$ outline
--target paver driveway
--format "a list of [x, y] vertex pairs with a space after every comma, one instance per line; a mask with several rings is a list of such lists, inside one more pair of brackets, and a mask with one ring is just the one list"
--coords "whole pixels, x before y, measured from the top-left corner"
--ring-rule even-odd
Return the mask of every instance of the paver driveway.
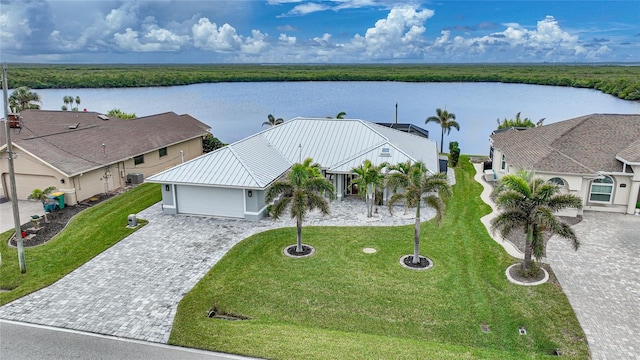
[[[167, 343], [179, 301], [215, 264], [236, 243], [256, 233], [274, 228], [295, 226], [288, 215], [277, 221], [266, 219], [257, 222], [199, 217], [162, 215], [159, 203], [138, 214], [139, 218], [148, 219], [150, 223], [52, 285], [8, 304], [0, 308], [0, 318], [155, 342]], [[359, 199], [348, 199], [342, 202], [332, 202], [330, 216], [320, 216], [318, 212], [311, 213], [304, 225], [401, 225], [414, 223], [410, 216], [404, 216], [401, 208], [390, 216], [386, 209], [373, 219], [366, 219], [364, 203]], [[421, 210], [421, 219], [425, 221], [434, 216], [436, 212], [429, 208]]]
[[556, 237], [551, 238], [547, 247], [548, 259], [570, 302], [585, 333], [594, 360], [613, 359], [640, 359], [640, 267], [637, 262], [640, 257], [640, 216], [589, 212], [585, 212], [584, 219], [573, 227], [581, 243], [580, 249], [575, 253], [566, 240]]

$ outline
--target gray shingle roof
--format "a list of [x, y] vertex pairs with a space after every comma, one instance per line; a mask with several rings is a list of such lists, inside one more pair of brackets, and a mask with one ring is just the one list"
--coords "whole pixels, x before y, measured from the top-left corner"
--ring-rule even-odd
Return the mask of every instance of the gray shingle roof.
[[494, 148], [500, 150], [505, 156], [506, 162], [517, 167], [551, 172], [585, 174], [601, 171], [610, 172], [623, 172], [623, 164], [619, 159], [629, 162], [640, 161], [640, 115], [593, 114], [525, 130], [509, 130], [491, 135]]
[[[254, 135], [148, 178], [152, 182], [176, 183], [251, 188], [265, 188], [284, 173], [295, 163], [310, 157], [327, 171], [335, 173], [350, 173], [352, 168], [361, 164], [365, 158], [371, 160], [375, 165], [384, 162], [424, 161], [429, 169], [438, 170], [437, 145], [429, 139], [360, 120], [350, 119], [317, 119], [295, 118], [280, 125], [272, 127]], [[390, 157], [379, 156], [382, 147], [390, 148]]]
[[[170, 112], [127, 120], [112, 118], [103, 121], [96, 112], [80, 112], [33, 110], [22, 111], [23, 126], [19, 133], [11, 133], [12, 143], [18, 147], [36, 156], [65, 174], [71, 176], [191, 139], [206, 135], [209, 129], [207, 125], [188, 115], [180, 115]], [[6, 144], [4, 130], [0, 136], [0, 144]], [[69, 128], [76, 125], [75, 129]]]

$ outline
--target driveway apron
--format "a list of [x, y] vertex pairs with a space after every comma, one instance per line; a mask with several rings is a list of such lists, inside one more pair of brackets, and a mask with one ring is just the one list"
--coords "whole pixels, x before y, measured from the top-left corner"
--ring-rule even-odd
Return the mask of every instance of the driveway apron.
[[573, 227], [581, 243], [579, 251], [573, 251], [568, 241], [555, 236], [550, 239], [547, 248], [548, 259], [570, 302], [586, 335], [593, 360], [616, 359], [640, 359], [640, 267], [637, 262], [640, 257], [640, 216], [590, 212], [585, 212], [583, 220]]

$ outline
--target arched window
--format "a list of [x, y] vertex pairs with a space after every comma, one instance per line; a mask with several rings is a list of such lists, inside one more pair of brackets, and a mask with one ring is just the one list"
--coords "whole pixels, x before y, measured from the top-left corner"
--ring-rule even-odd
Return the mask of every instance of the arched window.
[[604, 177], [600, 179], [596, 179], [592, 182], [590, 191], [589, 200], [590, 201], [594, 202], [611, 203], [612, 199], [613, 190], [613, 186], [614, 182], [612, 178], [608, 176], [604, 176]]
[[558, 185], [560, 191], [558, 191], [562, 194], [567, 194], [569, 191], [567, 182], [561, 178], [557, 177], [555, 177], [550, 179], [549, 178], [548, 182], [554, 184]]
[[556, 177], [549, 179], [548, 182], [556, 184], [561, 187], [564, 186], [566, 186], [566, 184], [564, 180], [558, 177]]

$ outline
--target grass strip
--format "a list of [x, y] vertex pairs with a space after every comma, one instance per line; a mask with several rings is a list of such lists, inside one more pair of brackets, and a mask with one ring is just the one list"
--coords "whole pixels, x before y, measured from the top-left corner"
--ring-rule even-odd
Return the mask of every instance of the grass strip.
[[[514, 261], [489, 236], [479, 219], [490, 210], [480, 199], [481, 186], [473, 180], [474, 170], [467, 157], [463, 157], [456, 171], [457, 180], [445, 219], [439, 227], [431, 221], [422, 224], [421, 254], [434, 260], [434, 268], [427, 271], [408, 270], [398, 265], [399, 258], [412, 252], [412, 227], [303, 227], [303, 242], [316, 247], [316, 255], [303, 259], [294, 259], [283, 256], [282, 248], [295, 242], [295, 228], [273, 230], [252, 236], [235, 246], [183, 299], [179, 305], [170, 339], [171, 344], [274, 359], [352, 359], [373, 358], [406, 359], [420, 357], [444, 359], [532, 359], [545, 358], [558, 348], [566, 359], [587, 359], [589, 355], [586, 339], [566, 297], [556, 281], [534, 287], [523, 287], [509, 283], [503, 273]], [[207, 312], [214, 307], [223, 313], [247, 316], [251, 320], [233, 321], [207, 318]], [[375, 254], [362, 253], [365, 246], [377, 249]], [[528, 336], [517, 333], [520, 326], [527, 328]], [[483, 324], [490, 332], [482, 331]]]
[[[43, 245], [31, 248], [25, 248], [25, 254], [27, 271], [24, 275], [20, 273], [18, 262], [17, 249], [8, 246], [8, 240], [14, 231], [12, 230], [0, 234], [0, 251], [4, 263], [0, 267], [0, 289], [12, 289], [7, 292], [0, 292], [0, 305], [4, 304], [47, 286], [53, 283], [129, 235], [136, 230], [127, 227], [127, 215], [136, 213], [145, 209], [161, 200], [161, 192], [158, 184], [143, 184], [85, 210], [74, 217], [66, 228], [55, 237]], [[145, 220], [139, 220], [140, 225], [146, 224]]]

